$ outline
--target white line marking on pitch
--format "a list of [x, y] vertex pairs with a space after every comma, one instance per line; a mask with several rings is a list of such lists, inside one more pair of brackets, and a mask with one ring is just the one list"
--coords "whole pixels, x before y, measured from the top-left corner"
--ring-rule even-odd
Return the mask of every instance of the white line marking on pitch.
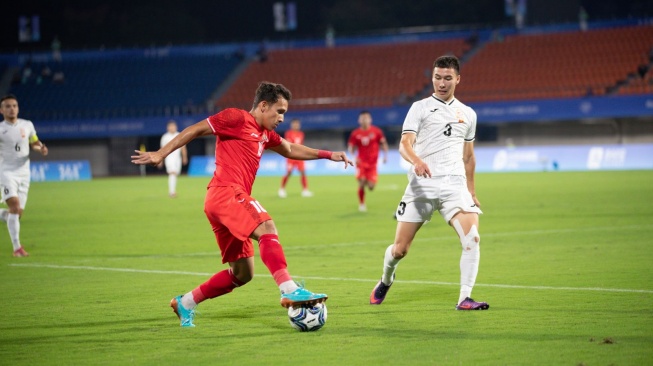
[[[28, 267], [41, 268], [64, 269], [90, 270], [95, 271], [108, 271], [128, 273], [167, 274], [184, 275], [203, 276], [205, 277], [214, 275], [214, 273], [161, 270], [152, 270], [125, 268], [59, 265], [41, 264], [36, 263], [30, 264], [15, 264], [7, 264], [13, 267]], [[485, 284], [477, 283], [476, 286], [485, 287], [510, 288], [521, 289], [546, 290], [579, 291], [613, 292], [630, 293], [640, 293], [653, 294], [653, 290], [629, 289], [586, 287], [566, 287], [544, 286], [509, 285], [503, 284]], [[294, 277], [313, 280], [338, 281], [367, 282], [376, 282], [379, 280], [351, 278], [328, 277], [296, 276]], [[459, 286], [458, 283], [431, 281], [411, 280], [397, 280], [398, 283], [432, 285]], [[264, 275], [258, 274], [255, 276], [272, 277], [267, 274]]]

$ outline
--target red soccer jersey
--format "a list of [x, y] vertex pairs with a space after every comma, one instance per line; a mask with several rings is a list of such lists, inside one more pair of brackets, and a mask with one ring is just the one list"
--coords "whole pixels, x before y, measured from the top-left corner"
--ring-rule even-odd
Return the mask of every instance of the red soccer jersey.
[[366, 165], [376, 165], [378, 160], [379, 150], [379, 145], [385, 138], [383, 131], [379, 128], [372, 125], [366, 130], [359, 128], [355, 129], [351, 134], [349, 139], [348, 144], [356, 147], [358, 152], [358, 162]]
[[253, 183], [259, 166], [262, 153], [264, 149], [281, 145], [281, 137], [275, 131], [268, 131], [259, 126], [252, 115], [246, 111], [234, 108], [228, 108], [208, 118], [209, 125], [216, 137], [216, 170], [208, 187], [235, 184], [241, 186], [247, 193], [251, 194]]
[[284, 135], [284, 138], [288, 141], [292, 143], [299, 144], [303, 144], [304, 142], [304, 132], [295, 130], [287, 130]]

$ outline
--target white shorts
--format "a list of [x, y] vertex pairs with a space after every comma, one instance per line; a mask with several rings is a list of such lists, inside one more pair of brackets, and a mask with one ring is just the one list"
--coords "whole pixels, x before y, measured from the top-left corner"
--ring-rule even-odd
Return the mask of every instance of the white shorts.
[[0, 178], [0, 183], [2, 187], [2, 200], [4, 203], [8, 199], [14, 197], [18, 197], [21, 209], [24, 209], [26, 204], [30, 185], [30, 176], [12, 174], [12, 172], [2, 172]]
[[397, 221], [406, 222], [425, 222], [430, 221], [435, 210], [438, 210], [443, 218], [447, 223], [459, 212], [470, 212], [482, 214], [480, 208], [476, 206], [472, 197], [467, 188], [466, 178], [463, 176], [440, 176], [428, 178], [417, 177], [412, 171], [409, 175], [409, 183], [401, 200], [397, 209]]
[[165, 164], [166, 170], [168, 174], [174, 174], [172, 173], [179, 175], [181, 172], [182, 167], [182, 163], [181, 158], [177, 158], [176, 156], [169, 156], [165, 158]]

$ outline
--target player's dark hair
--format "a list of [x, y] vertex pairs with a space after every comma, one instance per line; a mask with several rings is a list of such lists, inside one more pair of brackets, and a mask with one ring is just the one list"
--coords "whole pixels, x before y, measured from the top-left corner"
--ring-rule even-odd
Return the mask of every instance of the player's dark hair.
[[371, 115], [370, 111], [366, 110], [363, 110], [359, 112], [359, 116], [365, 114], [367, 114]]
[[458, 58], [454, 56], [441, 56], [435, 60], [433, 65], [433, 69], [438, 68], [451, 68], [455, 70], [457, 75], [458, 74], [460, 73], [460, 66]]
[[3, 101], [11, 99], [18, 100], [16, 96], [12, 94], [7, 94], [0, 99], [0, 103], [5, 102]]
[[265, 101], [271, 104], [275, 104], [281, 96], [288, 101], [290, 101], [292, 97], [291, 91], [281, 84], [279, 84], [263, 81], [259, 83], [252, 108], [253, 110], [261, 101]]

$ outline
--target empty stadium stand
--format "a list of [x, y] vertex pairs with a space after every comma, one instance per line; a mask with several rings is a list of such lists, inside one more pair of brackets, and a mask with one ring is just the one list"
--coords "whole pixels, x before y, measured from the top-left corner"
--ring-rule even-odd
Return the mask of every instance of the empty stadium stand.
[[[48, 64], [53, 73], [62, 72], [64, 79], [59, 83], [50, 78], [38, 80], [36, 75], [27, 80], [21, 80], [10, 87], [10, 92], [20, 97], [21, 105], [29, 109], [30, 117], [40, 119], [92, 118], [112, 118], [159, 115], [164, 115], [172, 109], [182, 110], [200, 108], [205, 105], [211, 94], [239, 63], [239, 59], [226, 55], [213, 54], [158, 57], [145, 56], [135, 57], [105, 58], [99, 57]], [[36, 74], [40, 70], [40, 65], [33, 65]]]
[[[579, 31], [536, 35], [521, 35], [507, 36], [503, 42], [489, 42], [464, 65], [461, 75], [466, 82], [456, 92], [458, 97], [467, 102], [498, 101], [528, 99], [582, 97], [586, 95], [604, 95], [612, 92], [632, 74], [636, 72], [639, 65], [649, 63], [649, 52], [653, 46], [653, 25], [605, 29], [583, 32]], [[638, 84], [627, 90], [633, 92], [647, 90], [645, 85]]]
[[282, 83], [293, 92], [292, 110], [389, 106], [414, 96], [429, 84], [430, 70], [434, 59], [443, 54], [463, 55], [468, 47], [463, 39], [446, 40], [327, 48], [310, 48], [269, 51], [267, 62], [252, 62], [229, 90], [216, 102], [219, 107], [233, 106], [247, 109], [251, 107], [256, 86], [260, 80], [265, 80]]

